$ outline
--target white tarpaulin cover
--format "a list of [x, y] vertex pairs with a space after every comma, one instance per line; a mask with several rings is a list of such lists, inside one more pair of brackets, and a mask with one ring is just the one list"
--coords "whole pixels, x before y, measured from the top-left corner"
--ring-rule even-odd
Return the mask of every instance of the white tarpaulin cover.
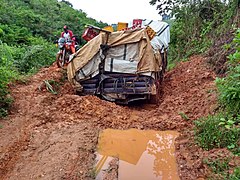
[[151, 40], [151, 45], [152, 45], [154, 49], [160, 49], [163, 54], [164, 50], [164, 49], [168, 49], [168, 45], [170, 42], [170, 33], [169, 26], [166, 22], [158, 21], [147, 20], [143, 20], [142, 22], [143, 26], [150, 26], [156, 33], [155, 37]]
[[[169, 26], [167, 23], [159, 21], [150, 21], [144, 20], [143, 23], [143, 28], [138, 28], [133, 30], [121, 31], [113, 32], [109, 35], [107, 44], [112, 47], [107, 51], [107, 55], [105, 61], [104, 70], [110, 72], [131, 73], [135, 74], [139, 73], [150, 74], [153, 72], [159, 71], [161, 68], [161, 59], [160, 52], [164, 52], [168, 47], [168, 44], [170, 40]], [[79, 81], [87, 79], [93, 77], [99, 73], [99, 69], [98, 68], [101, 61], [100, 55], [101, 55], [100, 44], [106, 44], [107, 34], [101, 33], [91, 40], [75, 53], [74, 57], [70, 63], [67, 68], [69, 82], [76, 83], [75, 80]], [[148, 25], [156, 32], [156, 36], [150, 41], [145, 29], [144, 26]]]

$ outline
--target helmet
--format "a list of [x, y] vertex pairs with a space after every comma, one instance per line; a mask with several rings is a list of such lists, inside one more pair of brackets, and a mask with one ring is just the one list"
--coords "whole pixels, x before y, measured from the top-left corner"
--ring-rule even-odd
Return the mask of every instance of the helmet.
[[64, 25], [63, 29], [68, 29], [68, 26], [66, 25]]

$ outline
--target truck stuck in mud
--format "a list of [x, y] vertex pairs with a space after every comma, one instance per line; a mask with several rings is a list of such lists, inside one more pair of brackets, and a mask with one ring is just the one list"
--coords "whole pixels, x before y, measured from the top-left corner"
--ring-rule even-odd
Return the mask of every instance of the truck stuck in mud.
[[134, 101], [143, 100], [156, 100], [159, 98], [161, 90], [161, 85], [167, 65], [167, 55], [168, 45], [170, 41], [170, 33], [169, 26], [167, 23], [160, 21], [138, 20], [136, 25], [133, 20], [132, 26], [116, 31], [110, 31], [99, 29], [93, 26], [89, 26], [88, 30], [90, 29], [98, 31], [98, 34], [93, 37], [88, 39], [89, 41], [80, 49], [76, 52], [67, 67], [68, 79], [73, 85], [79, 95], [96, 95], [106, 100], [121, 104], [127, 104]]

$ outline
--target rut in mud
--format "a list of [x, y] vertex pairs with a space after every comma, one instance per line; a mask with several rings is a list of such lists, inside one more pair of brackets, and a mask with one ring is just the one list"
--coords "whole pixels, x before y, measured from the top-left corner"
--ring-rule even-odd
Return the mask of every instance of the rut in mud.
[[[170, 130], [178, 131], [180, 134], [176, 141], [176, 150], [179, 176], [183, 179], [194, 179], [206, 176], [206, 167], [202, 164], [203, 150], [193, 145], [190, 149], [189, 144], [192, 140], [192, 134], [193, 120], [206, 115], [213, 113], [216, 106], [216, 94], [214, 82], [215, 78], [215, 74], [209, 69], [205, 59], [199, 56], [194, 56], [187, 62], [179, 63], [175, 69], [167, 73], [164, 80], [163, 93], [160, 105], [147, 104], [140, 104], [132, 106], [122, 106], [102, 100], [94, 96], [76, 96], [71, 86], [67, 81], [62, 79], [65, 70], [58, 69], [56, 65], [43, 69], [24, 83], [18, 83], [10, 86], [11, 93], [15, 100], [10, 115], [5, 119], [0, 120], [2, 127], [0, 131], [0, 177], [6, 179], [92, 179], [94, 175], [92, 171], [95, 157], [94, 153], [97, 145], [98, 137], [100, 131], [108, 128], [119, 129], [125, 129], [134, 128], [146, 130], [155, 130], [159, 131]], [[52, 94], [43, 88], [39, 89], [44, 80], [53, 80], [59, 82], [61, 85], [57, 95]]]

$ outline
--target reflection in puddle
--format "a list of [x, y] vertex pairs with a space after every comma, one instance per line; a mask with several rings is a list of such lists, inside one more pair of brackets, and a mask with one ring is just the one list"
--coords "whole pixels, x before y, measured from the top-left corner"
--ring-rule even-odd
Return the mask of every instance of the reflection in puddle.
[[135, 179], [141, 180], [142, 179], [164, 179], [179, 180], [174, 152], [175, 150], [174, 141], [178, 134], [177, 132], [173, 131], [144, 131], [135, 129], [125, 130], [120, 130], [106, 129], [101, 133], [99, 138], [97, 162], [96, 169], [96, 173], [98, 174], [96, 179], [101, 179], [102, 175], [102, 171], [107, 168], [109, 160], [110, 162], [113, 156], [119, 158], [118, 179], [122, 180]]

